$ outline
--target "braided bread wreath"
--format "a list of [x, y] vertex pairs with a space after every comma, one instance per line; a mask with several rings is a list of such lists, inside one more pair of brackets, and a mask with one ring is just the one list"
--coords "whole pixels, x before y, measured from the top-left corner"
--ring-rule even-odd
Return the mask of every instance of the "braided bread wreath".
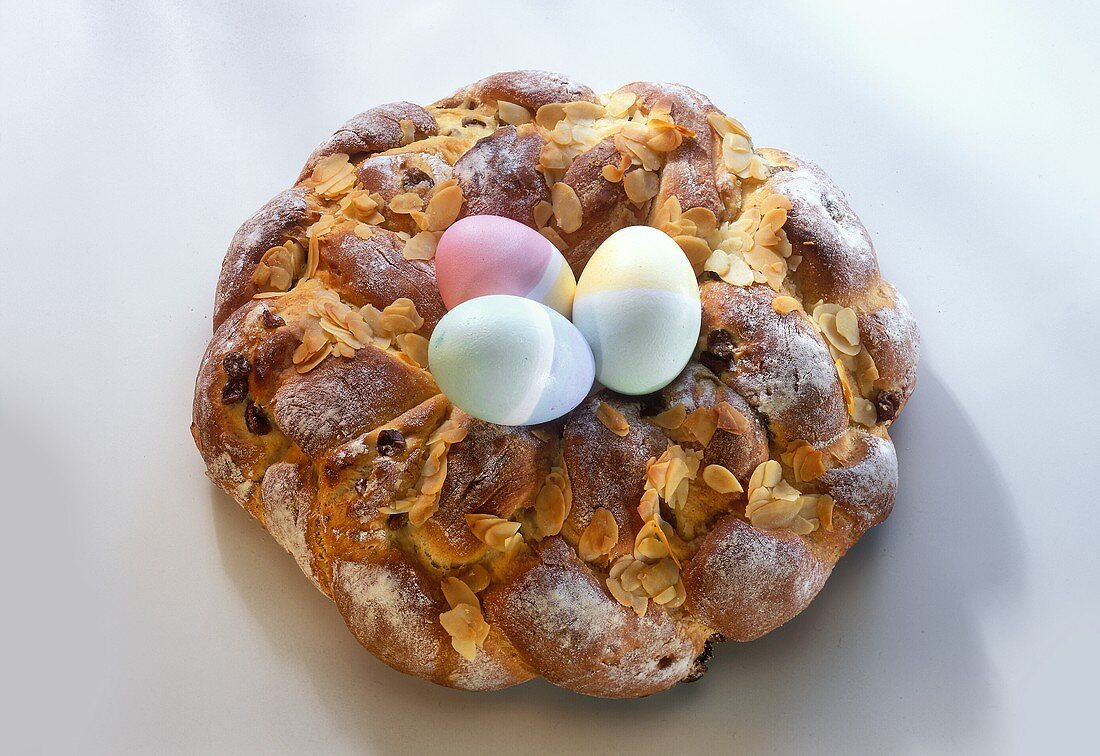
[[[337, 607], [359, 642], [392, 668], [444, 685], [471, 690], [501, 689], [539, 676], [573, 691], [603, 697], [641, 697], [702, 676], [712, 640], [753, 640], [781, 625], [809, 605], [842, 554], [892, 510], [897, 480], [896, 455], [887, 431], [913, 390], [920, 338], [906, 301], [880, 275], [870, 237], [839, 190], [816, 165], [771, 148], [755, 150], [744, 128], [689, 87], [636, 82], [603, 96], [560, 75], [536, 71], [495, 74], [426, 108], [405, 102], [377, 106], [350, 119], [311, 155], [294, 187], [280, 193], [245, 222], [228, 246], [217, 291], [213, 335], [197, 376], [192, 431], [211, 478], [266, 528]], [[458, 218], [477, 214], [501, 215], [535, 227], [555, 243], [578, 275], [598, 245], [620, 227], [649, 223], [673, 236], [699, 274], [703, 327], [695, 357], [675, 381], [656, 394], [631, 398], [600, 389], [564, 418], [541, 426], [505, 427], [479, 421], [447, 402], [426, 367], [427, 338], [445, 311], [434, 280], [432, 254], [441, 231]]]

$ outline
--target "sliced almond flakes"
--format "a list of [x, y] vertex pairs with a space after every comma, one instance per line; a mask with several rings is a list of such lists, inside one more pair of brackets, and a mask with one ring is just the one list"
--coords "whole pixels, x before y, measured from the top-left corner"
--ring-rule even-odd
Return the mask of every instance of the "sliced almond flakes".
[[413, 192], [406, 192], [397, 195], [392, 198], [389, 203], [390, 210], [396, 213], [405, 214], [420, 210], [424, 207], [422, 198], [417, 194]]
[[251, 280], [261, 291], [285, 292], [291, 288], [296, 278], [302, 274], [306, 261], [306, 256], [301, 244], [294, 240], [288, 240], [281, 245], [273, 246], [265, 252], [252, 275]]
[[309, 178], [305, 183], [313, 188], [314, 193], [327, 199], [334, 199], [341, 196], [355, 185], [356, 181], [355, 166], [349, 162], [349, 155], [345, 153], [334, 153], [318, 161]]
[[476, 607], [479, 603], [474, 590], [462, 580], [457, 577], [444, 577], [440, 586], [446, 600], [452, 608], [463, 603], [469, 604]]
[[797, 310], [801, 310], [801, 304], [793, 297], [782, 295], [772, 299], [772, 304], [773, 310], [780, 315], [785, 315]]
[[426, 226], [425, 230], [436, 232], [444, 231], [455, 222], [461, 212], [465, 199], [461, 189], [457, 183], [437, 187], [428, 203], [425, 221]]
[[652, 422], [660, 427], [670, 430], [674, 430], [682, 426], [687, 416], [686, 410], [682, 404], [677, 404], [672, 407], [651, 418]]
[[720, 465], [712, 464], [703, 469], [703, 480], [709, 487], [719, 493], [738, 493], [743, 492], [743, 488], [733, 473], [727, 468]]
[[570, 248], [568, 245], [554, 229], [550, 227], [544, 227], [539, 229], [539, 232], [555, 246], [560, 251], [564, 251]]
[[792, 469], [796, 482], [813, 481], [825, 472], [824, 455], [805, 440], [796, 440], [789, 445], [787, 451], [781, 455], [782, 460]]
[[446, 577], [441, 582], [441, 590], [451, 609], [439, 615], [440, 624], [451, 637], [453, 649], [466, 659], [472, 661], [487, 638], [491, 628], [485, 621], [476, 593], [470, 585], [456, 577]]
[[507, 541], [519, 531], [521, 523], [504, 519], [491, 514], [484, 514], [478, 513], [464, 515], [467, 523], [473, 535], [490, 547], [499, 551], [503, 551], [507, 545]]
[[657, 195], [659, 188], [659, 179], [657, 173], [641, 169], [637, 169], [625, 173], [622, 178], [623, 187], [628, 199], [636, 204], [642, 204]]
[[564, 233], [571, 233], [579, 229], [582, 224], [582, 209], [580, 201], [574, 189], [569, 185], [563, 182], [555, 183], [551, 191], [554, 215], [558, 225]]
[[563, 467], [554, 467], [545, 479], [543, 485], [540, 489], [535, 501], [535, 521], [540, 536], [544, 537], [558, 534], [561, 530], [565, 519], [571, 509], [572, 497], [568, 479]]
[[533, 209], [533, 216], [537, 227], [541, 228], [547, 225], [553, 215], [553, 206], [545, 200], [541, 200]]
[[622, 437], [626, 437], [629, 433], [630, 426], [628, 422], [621, 412], [605, 402], [601, 402], [596, 409], [596, 418], [609, 430], [616, 435]]
[[428, 368], [428, 350], [429, 342], [426, 338], [415, 333], [405, 333], [396, 336], [395, 341], [401, 350], [416, 362], [419, 367], [426, 369]]
[[691, 265], [696, 275], [700, 274], [703, 270], [704, 266], [711, 255], [712, 251], [705, 240], [696, 236], [682, 235], [674, 236], [674, 240], [679, 245]]
[[618, 525], [610, 510], [600, 507], [593, 512], [592, 518], [580, 537], [577, 547], [577, 552], [583, 561], [592, 561], [609, 553], [618, 541], [619, 535]]
[[717, 418], [717, 427], [734, 435], [742, 435], [749, 430], [750, 425], [748, 419], [728, 402], [723, 401], [716, 404]]
[[713, 408], [701, 407], [689, 414], [682, 425], [705, 447], [709, 444], [718, 426], [717, 411]]
[[685, 221], [695, 225], [694, 235], [701, 237], [707, 237], [713, 234], [717, 229], [717, 219], [713, 211], [704, 207], [695, 207], [683, 212], [681, 216], [681, 222]]
[[518, 126], [533, 121], [532, 114], [524, 107], [515, 103], [503, 100], [497, 100], [498, 111], [498, 115], [501, 121], [509, 125]]
[[862, 397], [854, 397], [853, 402], [852, 419], [859, 424], [869, 427], [876, 425], [877, 421], [877, 411], [874, 404], [868, 400]]
[[434, 258], [439, 238], [441, 234], [429, 231], [421, 231], [411, 238], [405, 245], [403, 249], [403, 257], [408, 260], [429, 260]]
[[457, 573], [456, 577], [468, 586], [470, 590], [476, 594], [486, 589], [489, 585], [491, 580], [491, 576], [486, 568], [480, 564], [474, 563], [462, 569]]

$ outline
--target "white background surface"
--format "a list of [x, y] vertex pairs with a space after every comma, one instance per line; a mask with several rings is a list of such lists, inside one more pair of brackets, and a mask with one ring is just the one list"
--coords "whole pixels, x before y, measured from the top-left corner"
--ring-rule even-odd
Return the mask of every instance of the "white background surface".
[[[1085, 751], [1094, 738], [1098, 635], [1096, 534], [1097, 210], [1097, 13], [1089, 3], [818, 3], [519, 3], [25, 3], [1, 0], [0, 9], [0, 457], [4, 522], [0, 717], [6, 749], [83, 752], [266, 752], [479, 753], [501, 750], [663, 754], [731, 751], [830, 752], [1036, 752], [1054, 747]], [[194, 371], [209, 334], [212, 296], [221, 254], [238, 223], [294, 178], [308, 151], [346, 118], [374, 104], [399, 99], [427, 102], [492, 71], [525, 67], [560, 70], [603, 90], [636, 79], [679, 81], [699, 88], [749, 127], [758, 142], [819, 160], [847, 193], [874, 237], [884, 272], [909, 297], [925, 336], [918, 391], [894, 430], [902, 471], [895, 514], [843, 559], [819, 599], [791, 624], [755, 644], [721, 646], [705, 680], [640, 702], [586, 700], [540, 682], [485, 696], [445, 690], [394, 673], [358, 647], [337, 614], [276, 544], [207, 481], [188, 432]]]

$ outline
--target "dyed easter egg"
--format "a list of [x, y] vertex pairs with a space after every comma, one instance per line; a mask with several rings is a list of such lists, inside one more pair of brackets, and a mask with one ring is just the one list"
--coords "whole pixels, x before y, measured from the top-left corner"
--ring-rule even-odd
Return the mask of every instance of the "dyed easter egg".
[[429, 343], [429, 367], [439, 387], [452, 403], [477, 418], [502, 425], [527, 425], [545, 422], [564, 415], [583, 400], [591, 388], [594, 377], [594, 364], [591, 350], [580, 332], [561, 314], [533, 300], [509, 295], [491, 295], [468, 300], [448, 312], [435, 327]]
[[477, 215], [464, 218], [451, 225], [442, 235], [437, 244], [435, 259], [436, 280], [445, 305], [449, 309], [476, 297], [494, 294], [505, 294], [528, 298], [546, 305], [569, 318], [571, 311], [576, 282], [568, 263], [552, 243], [530, 227], [508, 218], [488, 215]]
[[678, 245], [660, 230], [645, 226], [633, 226], [614, 232], [595, 252], [580, 276], [574, 301], [573, 322], [590, 344], [595, 359], [597, 380], [607, 387], [624, 394], [637, 395], [653, 392], [670, 383], [686, 365], [696, 345], [700, 329], [701, 309], [698, 285], [691, 265]]

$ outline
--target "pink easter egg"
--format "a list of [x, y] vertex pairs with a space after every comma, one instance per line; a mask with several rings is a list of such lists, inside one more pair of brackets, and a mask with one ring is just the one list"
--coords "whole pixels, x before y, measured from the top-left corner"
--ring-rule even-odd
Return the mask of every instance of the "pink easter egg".
[[575, 278], [566, 260], [552, 243], [532, 228], [511, 219], [487, 215], [477, 215], [464, 218], [451, 225], [442, 235], [437, 244], [435, 262], [436, 282], [448, 310], [476, 297], [498, 294], [512, 295], [535, 300], [557, 311], [566, 317], [570, 317], [576, 284]]

